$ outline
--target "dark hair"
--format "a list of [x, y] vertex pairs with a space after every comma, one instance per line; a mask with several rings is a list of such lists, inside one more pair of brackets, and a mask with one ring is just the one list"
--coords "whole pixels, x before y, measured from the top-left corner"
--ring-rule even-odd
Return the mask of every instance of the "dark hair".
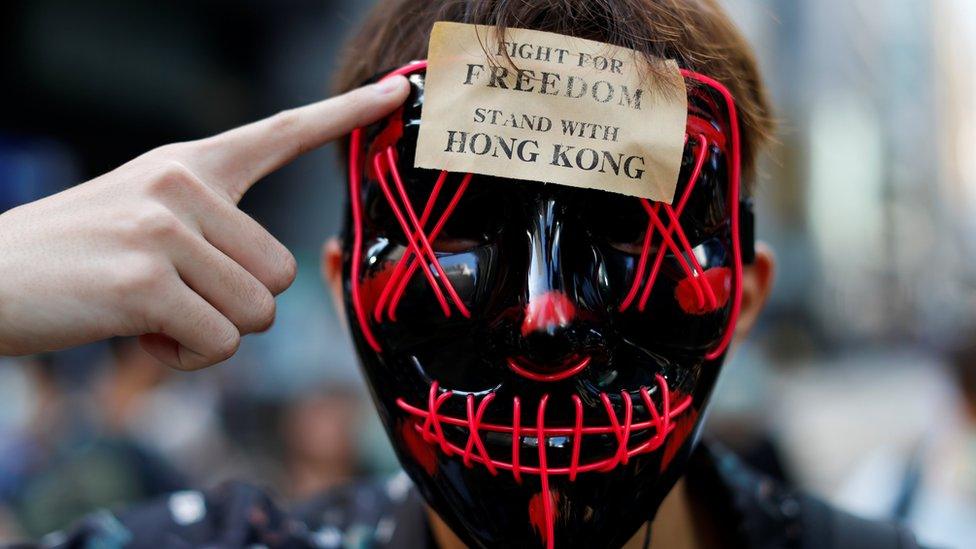
[[740, 117], [743, 174], [748, 178], [752, 176], [758, 151], [771, 137], [773, 126], [767, 94], [750, 46], [716, 0], [380, 0], [342, 54], [336, 85], [339, 92], [354, 88], [381, 71], [395, 68], [413, 60], [425, 58], [430, 29], [435, 21], [451, 21], [496, 26], [500, 37], [510, 27], [548, 31], [608, 43], [638, 51], [652, 59], [675, 58], [682, 67], [710, 76], [725, 85], [735, 97]]

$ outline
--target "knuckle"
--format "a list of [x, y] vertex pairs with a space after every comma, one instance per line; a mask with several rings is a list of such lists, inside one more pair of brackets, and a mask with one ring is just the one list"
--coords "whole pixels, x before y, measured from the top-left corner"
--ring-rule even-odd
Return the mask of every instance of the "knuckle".
[[229, 330], [227, 334], [220, 338], [214, 348], [212, 357], [209, 357], [215, 362], [221, 362], [228, 359], [236, 353], [240, 345], [241, 337], [239, 333], [235, 330]]
[[126, 268], [118, 270], [115, 279], [115, 291], [126, 302], [137, 296], [161, 294], [170, 274], [170, 270], [167, 264], [152, 255], [146, 254], [137, 256], [129, 261]]
[[176, 196], [185, 196], [187, 192], [198, 190], [202, 187], [202, 182], [184, 162], [172, 158], [168, 158], [160, 161], [155, 174], [149, 178], [147, 185], [147, 193], [151, 196], [159, 198], [170, 198]]
[[265, 331], [271, 327], [274, 321], [276, 314], [276, 303], [273, 297], [269, 292], [265, 291], [260, 294], [254, 305], [253, 316], [253, 331], [260, 332]]
[[287, 250], [284, 250], [276, 270], [276, 277], [273, 283], [273, 291], [279, 293], [288, 288], [293, 282], [297, 276], [298, 268], [297, 262], [293, 254]]
[[123, 230], [128, 236], [132, 244], [138, 247], [152, 247], [153, 241], [172, 239], [181, 233], [183, 229], [182, 223], [172, 211], [162, 206], [145, 207], [122, 222], [127, 226]]

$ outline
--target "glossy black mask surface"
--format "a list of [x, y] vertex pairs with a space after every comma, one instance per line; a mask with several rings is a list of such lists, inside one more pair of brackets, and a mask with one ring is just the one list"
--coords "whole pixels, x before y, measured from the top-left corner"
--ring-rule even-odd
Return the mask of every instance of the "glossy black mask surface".
[[[639, 199], [599, 191], [474, 175], [438, 231], [438, 219], [465, 180], [465, 174], [446, 174], [436, 199], [427, 205], [440, 173], [412, 167], [423, 98], [423, 74], [411, 75], [413, 91], [401, 111], [362, 131], [360, 142], [352, 142], [359, 175], [352, 183], [345, 230], [344, 286], [349, 325], [380, 415], [401, 462], [430, 505], [472, 547], [616, 547], [627, 541], [653, 514], [678, 477], [695, 442], [701, 419], [724, 357], [705, 358], [721, 341], [732, 309], [733, 263], [726, 155], [720, 145], [727, 133], [726, 116], [709, 92], [689, 92], [690, 133], [676, 195], [682, 196], [699, 161], [700, 173], [680, 215], [680, 225], [715, 299], [703, 299], [667, 239], [681, 247], [678, 230], [651, 238], [644, 268], [640, 263], [650, 216]], [[395, 167], [416, 219], [420, 220], [441, 269], [425, 258], [429, 278], [412, 258], [396, 268], [404, 254], [411, 254], [407, 234], [415, 234], [389, 165]], [[639, 272], [646, 280], [661, 246], [665, 249], [653, 287], [634, 283]], [[697, 132], [709, 133], [707, 148], [695, 148]], [[403, 220], [399, 221], [380, 180], [381, 174]], [[402, 296], [391, 311], [399, 280], [404, 282]], [[661, 209], [662, 226], [672, 225]]]

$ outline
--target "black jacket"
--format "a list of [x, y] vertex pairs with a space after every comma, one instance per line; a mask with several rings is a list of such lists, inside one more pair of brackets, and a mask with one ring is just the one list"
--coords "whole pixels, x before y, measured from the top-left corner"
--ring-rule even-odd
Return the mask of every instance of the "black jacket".
[[[262, 546], [274, 548], [436, 548], [425, 515], [423, 501], [405, 474], [400, 473], [385, 480], [352, 484], [322, 495], [286, 513], [261, 489], [244, 483], [230, 483], [208, 492], [179, 492], [141, 506], [118, 512], [102, 511], [89, 516], [67, 531], [50, 534], [39, 542], [15, 547], [76, 548], [229, 548]], [[790, 548], [805, 549], [910, 549], [918, 547], [911, 533], [895, 524], [864, 520], [832, 508], [818, 500], [786, 488], [746, 467], [732, 454], [716, 446], [702, 445], [694, 454], [685, 477], [690, 493], [706, 497], [721, 538], [728, 540], [731, 547], [766, 549]]]

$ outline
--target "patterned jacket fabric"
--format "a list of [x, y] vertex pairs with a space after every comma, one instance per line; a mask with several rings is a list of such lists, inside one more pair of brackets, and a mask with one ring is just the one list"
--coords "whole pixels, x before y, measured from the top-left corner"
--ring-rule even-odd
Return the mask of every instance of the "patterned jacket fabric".
[[[37, 543], [9, 546], [20, 548], [136, 548], [275, 548], [292, 549], [371, 548], [435, 548], [422, 499], [404, 472], [384, 479], [347, 485], [322, 495], [285, 513], [264, 490], [245, 483], [228, 483], [208, 492], [182, 491], [130, 509], [115, 512], [99, 511], [85, 518], [66, 531], [53, 532]], [[878, 548], [909, 549], [917, 547], [911, 534], [894, 524], [863, 520], [831, 508], [817, 500], [785, 488], [749, 468], [729, 452], [715, 445], [701, 444], [691, 460], [685, 476], [691, 496], [708, 503], [718, 538], [727, 541], [729, 547], [765, 549], [780, 548]]]

